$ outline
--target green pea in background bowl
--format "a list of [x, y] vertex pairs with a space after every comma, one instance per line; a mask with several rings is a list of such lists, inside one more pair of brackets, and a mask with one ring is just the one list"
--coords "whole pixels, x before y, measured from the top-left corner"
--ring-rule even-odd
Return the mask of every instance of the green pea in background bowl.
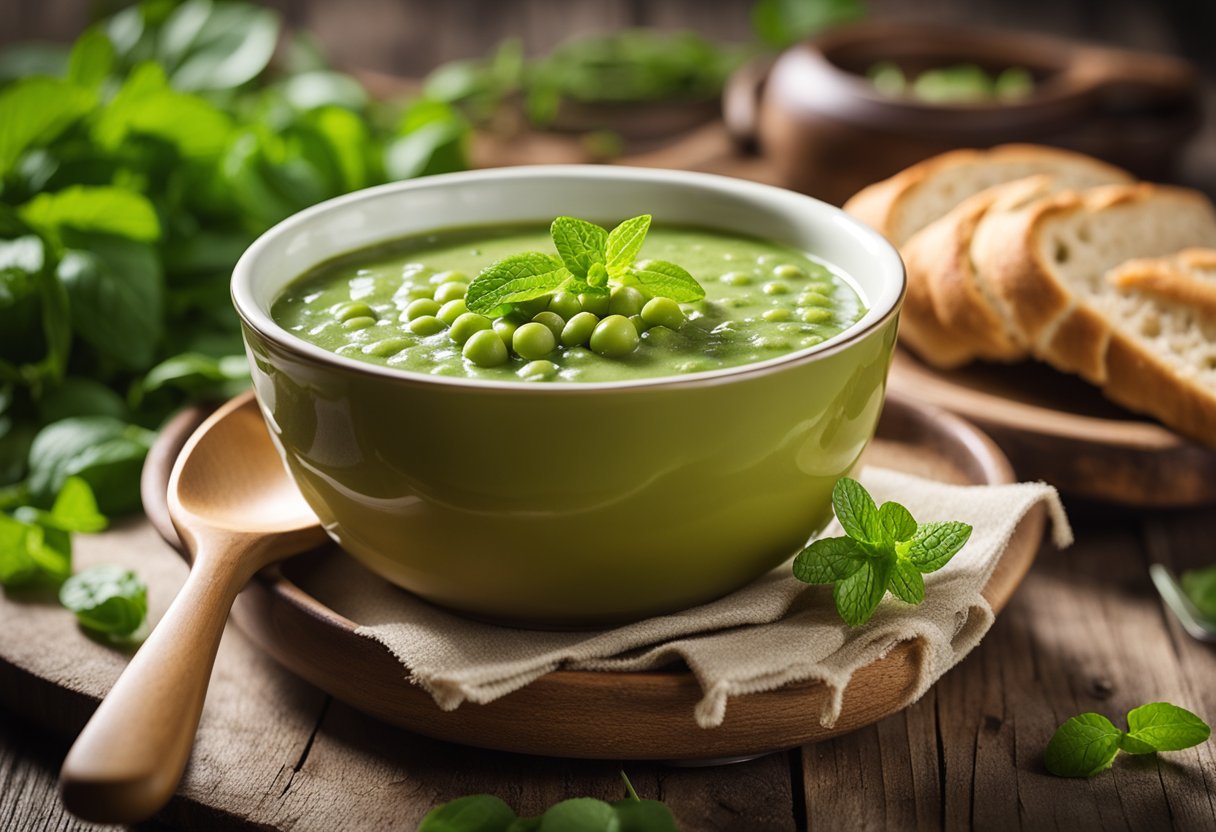
[[[289, 472], [333, 539], [371, 570], [422, 598], [465, 614], [521, 626], [578, 627], [610, 625], [689, 608], [740, 588], [789, 558], [831, 518], [830, 493], [836, 479], [852, 472], [876, 429], [906, 281], [898, 254], [882, 237], [830, 205], [781, 189], [712, 175], [614, 167], [545, 166], [462, 173], [376, 187], [325, 202], [287, 219], [258, 239], [236, 265], [231, 292], [243, 325], [257, 399]], [[272, 321], [269, 308], [286, 285], [306, 270], [338, 255], [398, 238], [459, 226], [551, 221], [557, 215], [618, 219], [651, 212], [659, 224], [695, 225], [774, 240], [821, 256], [851, 275], [869, 311], [855, 326], [819, 345], [755, 364], [665, 378], [601, 383], [510, 383], [414, 374], [341, 357], [297, 338]]]

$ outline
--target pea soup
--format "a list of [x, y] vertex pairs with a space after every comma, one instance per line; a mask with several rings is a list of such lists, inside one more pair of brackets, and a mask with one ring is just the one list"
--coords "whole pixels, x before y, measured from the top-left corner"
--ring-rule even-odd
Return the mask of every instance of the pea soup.
[[704, 287], [704, 299], [683, 303], [649, 293], [643, 285], [615, 285], [606, 296], [559, 291], [506, 306], [487, 316], [468, 311], [465, 298], [470, 282], [490, 265], [521, 252], [554, 252], [548, 227], [540, 224], [453, 230], [406, 239], [345, 255], [316, 267], [289, 285], [271, 308], [274, 320], [298, 337], [343, 356], [414, 373], [505, 381], [548, 382], [603, 382], [672, 376], [758, 362], [815, 345], [851, 327], [866, 311], [857, 290], [843, 274], [813, 256], [773, 242], [706, 229], [658, 226], [650, 229], [637, 256], [642, 267], [649, 258], [677, 263]]

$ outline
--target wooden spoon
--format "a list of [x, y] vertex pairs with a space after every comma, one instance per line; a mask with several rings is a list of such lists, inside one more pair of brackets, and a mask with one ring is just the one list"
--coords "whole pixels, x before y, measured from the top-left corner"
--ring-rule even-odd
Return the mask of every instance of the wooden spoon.
[[193, 559], [189, 576], [175, 600], [90, 720], [68, 754], [61, 771], [60, 790], [67, 809], [88, 821], [131, 824], [151, 816], [171, 798], [188, 761], [213, 665], [228, 614], [238, 592], [257, 571], [271, 563], [319, 545], [326, 539], [317, 519], [303, 499], [278, 456], [252, 395], [245, 395], [219, 409], [201, 425], [184, 446], [169, 480], [168, 505], [173, 522]]

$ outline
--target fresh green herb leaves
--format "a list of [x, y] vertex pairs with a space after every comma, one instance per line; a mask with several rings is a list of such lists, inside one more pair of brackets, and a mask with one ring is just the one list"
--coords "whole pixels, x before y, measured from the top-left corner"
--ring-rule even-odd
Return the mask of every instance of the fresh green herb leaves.
[[468, 287], [466, 303], [470, 311], [485, 315], [500, 315], [510, 311], [512, 305], [563, 290], [581, 294], [608, 295], [610, 283], [625, 286], [638, 286], [653, 297], [666, 297], [681, 302], [692, 302], [704, 298], [704, 289], [685, 269], [673, 263], [652, 260], [634, 264], [650, 227], [651, 215], [642, 215], [625, 221], [609, 232], [601, 226], [576, 218], [563, 216], [554, 219], [550, 230], [557, 256], [539, 252], [530, 252], [506, 257], [485, 268]]
[[462, 797], [435, 808], [425, 816], [418, 828], [418, 832], [576, 832], [679, 832], [669, 808], [657, 801], [640, 799], [623, 771], [621, 775], [628, 794], [626, 799], [611, 803], [591, 798], [573, 798], [555, 804], [538, 817], [521, 818], [500, 798], [486, 794]]
[[91, 488], [82, 478], [70, 477], [63, 484], [49, 511], [21, 505], [10, 515], [0, 512], [0, 585], [16, 587], [36, 583], [59, 583], [71, 576], [72, 566], [71, 532], [93, 533], [103, 530], [107, 524], [106, 518], [100, 514]]
[[918, 524], [906, 508], [892, 501], [879, 507], [860, 483], [849, 478], [840, 478], [833, 489], [833, 508], [846, 536], [816, 540], [795, 558], [793, 568], [795, 577], [809, 584], [832, 584], [834, 601], [841, 619], [853, 627], [868, 621], [888, 591], [907, 604], [919, 604], [924, 600], [925, 588], [922, 574], [939, 570], [960, 550], [970, 537], [973, 527], [961, 522], [934, 522]]
[[98, 566], [74, 575], [65, 581], [59, 592], [60, 603], [75, 614], [80, 625], [87, 630], [104, 635], [122, 637], [131, 635], [143, 624], [147, 613], [147, 590], [145, 584], [133, 571], [117, 566]]
[[1069, 719], [1058, 729], [1048, 744], [1045, 754], [1045, 766], [1052, 774], [1063, 777], [1090, 777], [1109, 768], [1120, 751], [1132, 754], [1142, 754], [1186, 749], [1206, 741], [1211, 733], [1209, 726], [1195, 714], [1169, 703], [1159, 702], [1142, 705], [1127, 714], [1128, 730], [1123, 732], [1104, 716], [1094, 713], [1086, 713]]
[[1184, 593], [1198, 612], [1212, 623], [1216, 624], [1216, 565], [1198, 569], [1188, 570], [1182, 573], [1180, 577], [1180, 584]]

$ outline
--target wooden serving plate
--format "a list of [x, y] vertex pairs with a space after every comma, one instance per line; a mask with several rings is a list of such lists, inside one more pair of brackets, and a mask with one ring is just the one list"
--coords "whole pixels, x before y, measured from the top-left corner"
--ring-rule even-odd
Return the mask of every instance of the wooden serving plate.
[[1041, 364], [999, 365], [976, 364], [947, 372], [928, 366], [902, 348], [897, 352], [889, 380], [892, 389], [967, 418], [992, 436], [1008, 456], [1021, 479], [1043, 479], [1069, 494], [1132, 506], [1147, 507], [1186, 507], [1216, 503], [1216, 451], [1191, 442], [1161, 425], [1138, 416], [1106, 400], [1096, 389]]
[[[731, 759], [792, 747], [842, 734], [880, 720], [899, 709], [915, 686], [922, 654], [918, 641], [900, 642], [881, 659], [857, 671], [845, 692], [840, 718], [831, 729], [822, 727], [816, 717], [830, 696], [822, 682], [795, 683], [777, 690], [732, 698], [722, 727], [701, 730], [693, 720], [693, 708], [703, 694], [691, 672], [684, 668], [639, 672], [555, 671], [487, 705], [466, 704], [454, 711], [442, 712], [424, 690], [407, 682], [403, 668], [381, 643], [355, 634], [357, 624], [324, 605], [310, 590], [309, 580], [322, 558], [345, 557], [336, 547], [327, 547], [260, 572], [238, 599], [232, 615], [243, 632], [280, 663], [328, 693], [376, 717], [424, 735], [468, 745], [517, 752], [577, 758], [682, 760]], [[992, 440], [962, 419], [894, 394], [888, 399], [876, 438], [866, 456], [869, 462], [941, 480], [960, 483], [995, 484], [1014, 482], [1013, 469]], [[168, 517], [165, 500], [169, 472], [182, 445], [208, 412], [202, 408], [183, 412], [163, 430], [145, 465], [142, 487], [146, 513], [161, 535], [175, 547], [180, 545]], [[996, 611], [1003, 607], [1032, 563], [1042, 537], [1045, 515], [1040, 505], [1023, 520], [983, 594]]]

